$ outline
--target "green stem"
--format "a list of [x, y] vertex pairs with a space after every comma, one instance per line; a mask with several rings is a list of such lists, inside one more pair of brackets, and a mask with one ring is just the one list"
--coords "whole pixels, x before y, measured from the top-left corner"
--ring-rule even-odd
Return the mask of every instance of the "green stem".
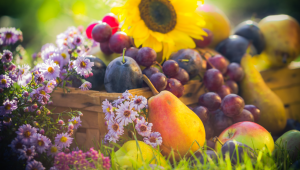
[[187, 59], [179, 59], [180, 62], [189, 62], [191, 60]]
[[122, 62], [124, 65], [125, 61], [125, 56], [124, 58], [126, 49], [125, 47], [123, 50], [123, 57]]

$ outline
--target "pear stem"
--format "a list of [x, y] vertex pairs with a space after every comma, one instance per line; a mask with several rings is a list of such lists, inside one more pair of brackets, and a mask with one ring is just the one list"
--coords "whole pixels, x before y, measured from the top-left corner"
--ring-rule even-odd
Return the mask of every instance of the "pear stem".
[[122, 62], [124, 65], [125, 61], [125, 56], [124, 58], [125, 54], [126, 48], [123, 48], [123, 57]]
[[213, 55], [211, 53], [207, 52], [205, 52], [204, 55], [200, 55], [203, 56], [202, 58], [207, 61], [207, 62], [211, 67], [215, 69], [215, 68], [208, 59], [207, 57], [206, 59], [206, 55], [207, 53], [211, 55], [212, 57]]
[[157, 91], [157, 90], [148, 78], [144, 73], [142, 77], [142, 78], [145, 82], [150, 88], [153, 94], [156, 95], [160, 93]]
[[219, 139], [218, 137], [214, 137], [213, 140], [214, 142], [218, 141], [222, 146], [224, 145]]

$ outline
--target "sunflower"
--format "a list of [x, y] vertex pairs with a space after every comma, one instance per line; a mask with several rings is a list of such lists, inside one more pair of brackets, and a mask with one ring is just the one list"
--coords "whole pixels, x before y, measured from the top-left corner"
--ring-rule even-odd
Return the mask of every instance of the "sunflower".
[[196, 48], [193, 39], [202, 39], [202, 35], [208, 35], [201, 29], [205, 24], [205, 22], [200, 15], [195, 12], [198, 5], [199, 0], [127, 0], [123, 6], [112, 8], [112, 12], [117, 15], [119, 20], [124, 22], [121, 29], [123, 31], [133, 38], [136, 47], [149, 47], [153, 49], [157, 52], [162, 52], [162, 57], [161, 62], [169, 58], [172, 52], [174, 52], [184, 48]]

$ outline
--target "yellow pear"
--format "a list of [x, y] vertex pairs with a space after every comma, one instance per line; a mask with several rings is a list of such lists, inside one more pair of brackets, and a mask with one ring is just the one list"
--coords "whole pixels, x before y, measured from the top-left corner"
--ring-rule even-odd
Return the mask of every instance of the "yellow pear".
[[244, 79], [240, 82], [241, 94], [246, 104], [251, 104], [257, 106], [261, 110], [261, 114], [260, 119], [258, 123], [268, 130], [272, 135], [280, 133], [284, 129], [286, 125], [287, 117], [285, 112], [284, 105], [281, 100], [265, 83], [260, 73], [255, 67], [252, 62], [252, 58], [250, 54], [245, 54], [241, 61], [241, 65], [244, 70], [245, 74]]

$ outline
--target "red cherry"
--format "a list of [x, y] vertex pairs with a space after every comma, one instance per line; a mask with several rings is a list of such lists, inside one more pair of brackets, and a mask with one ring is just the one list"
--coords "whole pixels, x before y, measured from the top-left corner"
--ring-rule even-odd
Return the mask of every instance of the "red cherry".
[[103, 17], [102, 22], [106, 22], [108, 25], [112, 27], [112, 34], [116, 33], [118, 31], [119, 23], [119, 22], [116, 16], [112, 13], [109, 13], [107, 14]]
[[92, 31], [94, 27], [99, 23], [97, 22], [93, 22], [95, 23], [91, 23], [86, 29], [86, 34], [89, 39], [92, 39]]

